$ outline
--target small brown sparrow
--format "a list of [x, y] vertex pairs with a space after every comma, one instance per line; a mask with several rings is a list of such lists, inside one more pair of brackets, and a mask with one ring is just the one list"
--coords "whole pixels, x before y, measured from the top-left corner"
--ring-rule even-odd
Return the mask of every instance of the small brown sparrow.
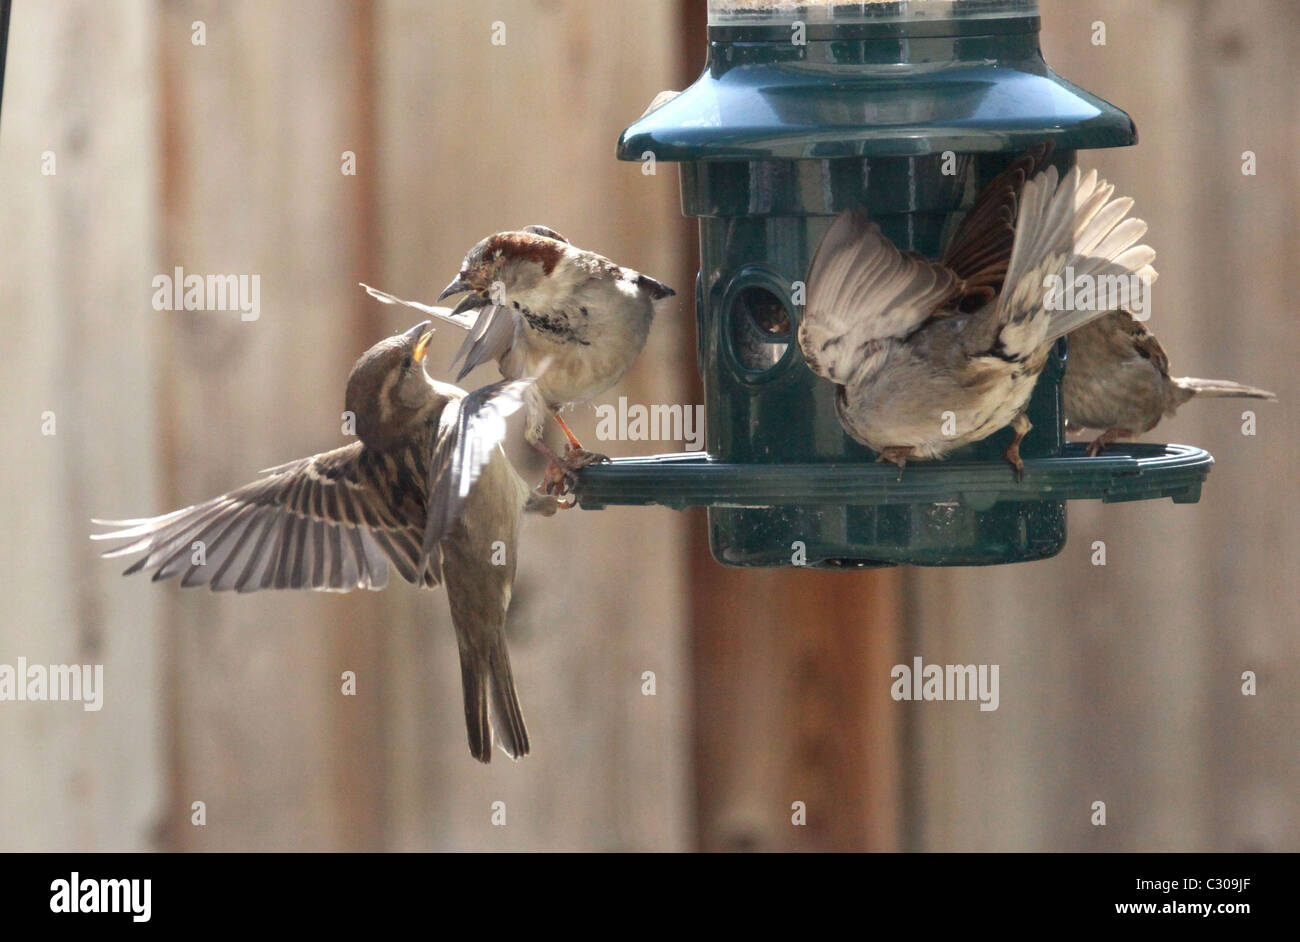
[[[523, 230], [497, 233], [481, 241], [468, 252], [457, 275], [440, 295], [438, 301], [463, 293], [465, 297], [451, 310], [406, 301], [363, 284], [368, 292], [381, 301], [408, 305], [470, 330], [456, 360], [465, 360], [456, 380], [481, 364], [495, 359], [505, 378], [538, 377], [527, 394], [526, 440], [550, 460], [543, 489], [558, 496], [574, 487], [576, 470], [607, 458], [584, 449], [558, 413], [566, 406], [590, 400], [617, 383], [645, 346], [656, 302], [676, 294], [669, 286], [592, 252], [575, 247], [559, 233], [542, 226], [527, 226]], [[569, 440], [564, 456], [558, 455], [542, 440], [546, 416], [553, 416]]]
[[1163, 417], [1172, 417], [1179, 406], [1196, 396], [1253, 398], [1277, 401], [1275, 393], [1225, 380], [1170, 377], [1168, 357], [1156, 337], [1127, 311], [1119, 310], [1107, 314], [1071, 334], [1062, 391], [1066, 420], [1071, 427], [1105, 430], [1090, 444], [1088, 455], [1094, 456], [1117, 439], [1151, 431]]
[[143, 553], [124, 573], [152, 570], [154, 581], [180, 576], [181, 587], [207, 585], [213, 590], [308, 589], [335, 591], [384, 588], [392, 565], [405, 580], [430, 589], [445, 580], [460, 656], [469, 747], [476, 760], [490, 762], [493, 737], [512, 759], [528, 754], [529, 739], [513, 682], [504, 629], [516, 567], [515, 551], [523, 511], [555, 513], [556, 499], [532, 494], [501, 451], [506, 417], [520, 407], [529, 381], [505, 381], [470, 393], [427, 377], [423, 362], [432, 330], [428, 320], [375, 345], [356, 362], [347, 381], [346, 407], [355, 417], [358, 442], [266, 470], [262, 478], [221, 496], [159, 517], [94, 523], [117, 529], [91, 537], [130, 541], [103, 554], [108, 557]]
[[848, 435], [901, 467], [910, 459], [939, 459], [1010, 424], [1016, 433], [1005, 455], [1020, 477], [1024, 471], [1018, 445], [1031, 427], [1024, 410], [1054, 341], [1105, 312], [1050, 310], [1048, 284], [1072, 268], [1076, 278], [1131, 274], [1152, 278], [1153, 250], [1137, 243], [1147, 228], [1141, 220], [1125, 218], [1133, 200], [1112, 198], [1113, 188], [1093, 172], [1082, 176], [1076, 167], [1061, 180], [1055, 167], [1039, 170], [1050, 148], [1043, 146], [1024, 156], [982, 191], [939, 262], [901, 251], [861, 212], [843, 213], [834, 221], [815, 253], [807, 280], [808, 298], [798, 333], [800, 346], [809, 368], [837, 385], [837, 412]]

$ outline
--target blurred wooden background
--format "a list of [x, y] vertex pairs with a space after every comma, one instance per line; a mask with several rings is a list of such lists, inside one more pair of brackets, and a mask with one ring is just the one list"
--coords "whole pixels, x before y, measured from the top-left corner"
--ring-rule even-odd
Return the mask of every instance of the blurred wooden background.
[[[675, 168], [650, 176], [613, 158], [616, 136], [660, 89], [690, 82], [703, 60], [703, 1], [511, 0], [494, 8], [413, 2], [18, 2], [13, 15], [0, 136], [0, 308], [5, 312], [3, 425], [13, 458], [0, 465], [6, 612], [0, 622], [0, 662], [104, 663], [107, 692], [99, 714], [68, 704], [0, 704], [0, 850], [286, 849], [1294, 849], [1299, 846], [1295, 458], [1296, 253], [1299, 12], [1289, 0], [1245, 4], [1043, 0], [1045, 54], [1058, 71], [1134, 114], [1142, 145], [1086, 157], [1138, 201], [1160, 255], [1154, 324], [1180, 373], [1228, 376], [1278, 390], [1283, 403], [1258, 405], [1259, 436], [1242, 437], [1238, 402], [1193, 403], [1155, 435], [1208, 446], [1219, 459], [1200, 504], [1074, 505], [1069, 547], [1054, 561], [993, 569], [844, 574], [727, 571], [709, 560], [702, 515], [633, 508], [528, 521], [511, 623], [513, 657], [536, 754], [482, 769], [466, 754], [454, 644], [442, 595], [399, 586], [365, 596], [215, 596], [126, 579], [85, 540], [89, 517], [153, 514], [228, 490], [267, 466], [339, 444], [343, 381], [357, 354], [413, 318], [367, 301], [354, 284], [364, 279], [407, 297], [432, 297], [472, 242], [494, 230], [541, 222], [679, 288], [634, 373], [602, 401], [697, 402], [693, 316], [694, 226], [679, 217]], [[920, 654], [926, 661], [1001, 664], [1001, 709], [983, 714], [970, 703], [895, 704], [888, 697], [890, 665]], [[152, 311], [150, 278], [178, 264], [193, 272], [261, 274], [262, 317]], [[447, 363], [460, 340], [444, 329], [430, 362]], [[1241, 671], [1259, 673], [1259, 696], [1240, 696]], [[662, 443], [609, 443], [611, 453], [661, 450]], [[1259, 176], [1240, 175], [1241, 151], [1257, 152]], [[342, 671], [358, 672], [358, 696], [340, 696]], [[1108, 803], [1108, 827], [1088, 825], [1095, 800]], [[791, 827], [791, 802], [807, 802], [808, 827]], [[1109, 566], [1089, 565], [1095, 539], [1107, 542]], [[507, 827], [491, 826], [491, 802], [506, 802]], [[206, 802], [207, 825], [191, 826], [191, 802]], [[39, 434], [43, 411], [57, 413], [57, 435]], [[656, 672], [657, 696], [641, 695], [645, 670]], [[340, 173], [343, 151], [356, 153], [357, 175]], [[1107, 46], [1091, 45], [1094, 21], [1106, 23]], [[540, 471], [530, 455], [515, 451], [526, 478]], [[590, 437], [595, 414], [583, 411], [574, 426]], [[55, 153], [57, 174], [40, 173], [44, 152]], [[194, 21], [204, 22], [206, 46], [191, 44]], [[493, 21], [505, 23], [505, 46], [492, 45]]]

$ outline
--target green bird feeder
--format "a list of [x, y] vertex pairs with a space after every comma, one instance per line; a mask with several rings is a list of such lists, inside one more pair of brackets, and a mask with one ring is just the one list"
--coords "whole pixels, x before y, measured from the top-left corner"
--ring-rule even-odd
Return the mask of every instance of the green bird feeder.
[[697, 280], [698, 355], [706, 407], [706, 452], [623, 459], [584, 469], [577, 492], [583, 508], [623, 505], [707, 506], [713, 555], [724, 564], [742, 566], [868, 567], [901, 564], [964, 565], [1018, 562], [1053, 556], [1065, 546], [1068, 499], [1196, 501], [1214, 459], [1204, 450], [1182, 445], [1128, 444], [1089, 459], [1082, 444], [1066, 443], [1060, 389], [1067, 349], [1060, 341], [1038, 383], [1028, 411], [1034, 428], [1020, 446], [1026, 469], [1020, 482], [1004, 459], [1010, 428], [940, 461], [909, 463], [901, 473], [844, 433], [834, 410], [834, 386], [807, 369], [796, 342], [805, 279], [813, 253], [837, 212], [863, 207], [897, 245], [936, 258], [979, 191], [1021, 153], [1047, 139], [1055, 144], [1051, 162], [1063, 171], [1074, 165], [1077, 150], [1132, 145], [1138, 137], [1130, 116], [1054, 74], [1041, 56], [1036, 0], [894, 0], [850, 3], [710, 0], [708, 66], [694, 85], [649, 111], [623, 132], [617, 148], [620, 160], [680, 162], [683, 212], [698, 219], [701, 267]]

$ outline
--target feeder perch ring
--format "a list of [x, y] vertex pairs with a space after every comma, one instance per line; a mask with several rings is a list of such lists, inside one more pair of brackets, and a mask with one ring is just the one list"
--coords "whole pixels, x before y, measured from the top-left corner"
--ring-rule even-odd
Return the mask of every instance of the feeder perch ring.
[[1008, 465], [985, 462], [914, 462], [901, 469], [888, 463], [765, 464], [754, 466], [719, 461], [702, 452], [624, 458], [586, 468], [579, 473], [579, 504], [585, 509], [601, 509], [610, 505], [658, 505], [676, 509], [697, 506], [759, 508], [795, 504], [870, 506], [955, 503], [983, 512], [1002, 502], [1053, 500], [1100, 500], [1106, 503], [1169, 498], [1176, 503], [1196, 502], [1214, 460], [1206, 450], [1189, 445], [1129, 443], [1113, 445], [1096, 457], [1087, 457], [1085, 443], [1070, 442], [1059, 457], [1026, 459], [1023, 479], [1018, 482]]

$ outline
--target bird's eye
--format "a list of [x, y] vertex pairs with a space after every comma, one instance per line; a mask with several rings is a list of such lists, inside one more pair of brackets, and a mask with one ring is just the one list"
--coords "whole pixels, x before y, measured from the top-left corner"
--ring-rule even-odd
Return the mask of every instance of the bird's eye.
[[403, 368], [407, 370], [411, 369], [414, 363], [412, 355], [408, 353], [404, 358], [403, 364]]

